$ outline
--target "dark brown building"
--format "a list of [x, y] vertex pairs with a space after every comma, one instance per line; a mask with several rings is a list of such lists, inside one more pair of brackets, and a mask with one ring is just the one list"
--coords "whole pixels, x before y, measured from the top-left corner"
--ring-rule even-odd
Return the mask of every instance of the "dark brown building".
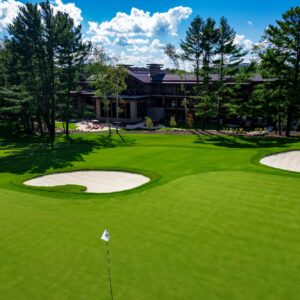
[[[127, 90], [123, 92], [121, 104], [123, 112], [119, 116], [119, 121], [125, 123], [136, 123], [144, 120], [146, 116], [150, 116], [154, 121], [161, 121], [173, 115], [180, 121], [185, 119], [184, 108], [182, 103], [184, 96], [182, 90], [182, 84], [185, 84], [186, 96], [191, 98], [195, 95], [196, 77], [191, 74], [183, 75], [183, 78], [175, 74], [169, 74], [162, 69], [162, 65], [156, 64], [150, 64], [145, 68], [139, 68], [128, 65], [123, 65], [128, 69], [127, 86]], [[84, 112], [87, 107], [92, 107], [92, 118], [105, 121], [106, 117], [103, 100], [95, 97], [93, 91], [89, 85], [89, 81], [82, 82], [82, 89], [78, 92], [73, 93], [75, 104], [80, 116], [84, 116]], [[241, 93], [246, 101], [253, 89], [254, 85], [266, 81], [260, 75], [252, 78], [241, 86]], [[110, 103], [109, 117], [111, 121], [116, 121], [116, 101], [111, 98]], [[212, 75], [211, 79], [212, 83], [217, 83], [220, 78], [216, 75]], [[234, 80], [228, 77], [227, 84], [234, 84]]]

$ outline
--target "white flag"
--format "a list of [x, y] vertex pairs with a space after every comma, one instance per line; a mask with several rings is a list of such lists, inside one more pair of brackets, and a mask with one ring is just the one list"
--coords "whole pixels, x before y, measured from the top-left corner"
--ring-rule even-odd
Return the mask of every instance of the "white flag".
[[110, 236], [108, 231], [106, 230], [108, 229], [105, 229], [102, 235], [101, 239], [107, 242], [110, 240]]

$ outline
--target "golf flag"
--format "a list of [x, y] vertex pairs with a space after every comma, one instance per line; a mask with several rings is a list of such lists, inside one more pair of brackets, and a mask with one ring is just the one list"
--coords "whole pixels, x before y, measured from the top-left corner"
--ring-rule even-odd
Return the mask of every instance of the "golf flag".
[[108, 231], [106, 230], [108, 229], [105, 229], [102, 235], [101, 239], [107, 242], [110, 240], [110, 236]]

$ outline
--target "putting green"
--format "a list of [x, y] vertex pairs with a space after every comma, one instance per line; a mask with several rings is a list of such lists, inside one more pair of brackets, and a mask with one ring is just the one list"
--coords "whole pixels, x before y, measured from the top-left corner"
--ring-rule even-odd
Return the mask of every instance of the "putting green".
[[[110, 299], [109, 286], [107, 275], [106, 246], [100, 239], [104, 228], [108, 228], [111, 237], [110, 252], [113, 290], [115, 299], [216, 299], [241, 300], [262, 299], [266, 300], [299, 299], [300, 291], [300, 174], [278, 170], [261, 165], [259, 159], [275, 152], [300, 149], [300, 141], [295, 139], [245, 138], [222, 137], [218, 136], [200, 137], [192, 135], [157, 135], [145, 134], [107, 137], [98, 135], [74, 135], [72, 145], [60, 138], [53, 148], [35, 141], [0, 139], [0, 298], [5, 300], [50, 299]], [[112, 194], [87, 194], [71, 188], [42, 190], [24, 186], [22, 182], [41, 175], [87, 169], [137, 172], [153, 179], [150, 183], [133, 190]]]

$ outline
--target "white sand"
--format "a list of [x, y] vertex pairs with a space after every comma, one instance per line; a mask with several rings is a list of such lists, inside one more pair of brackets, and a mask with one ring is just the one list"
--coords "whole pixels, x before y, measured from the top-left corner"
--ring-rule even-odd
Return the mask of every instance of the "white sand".
[[150, 181], [149, 178], [142, 175], [124, 172], [110, 171], [74, 171], [76, 172], [57, 173], [34, 178], [23, 183], [26, 185], [41, 187], [50, 187], [66, 185], [71, 184], [75, 185], [79, 185], [87, 187], [86, 192], [91, 193], [108, 193], [122, 191], [132, 189], [136, 187], [140, 186]]
[[268, 166], [284, 170], [292, 171], [296, 172], [300, 172], [300, 151], [291, 151], [289, 152], [276, 154], [265, 157], [264, 158], [260, 160], [260, 163]]

